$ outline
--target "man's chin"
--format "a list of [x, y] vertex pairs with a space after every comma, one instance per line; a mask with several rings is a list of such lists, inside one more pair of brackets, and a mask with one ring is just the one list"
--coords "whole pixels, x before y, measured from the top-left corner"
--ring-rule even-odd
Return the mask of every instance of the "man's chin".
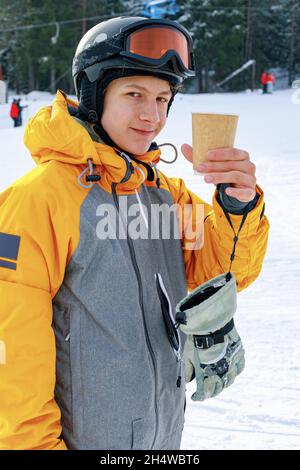
[[135, 156], [143, 156], [148, 151], [151, 144], [150, 142], [149, 145], [145, 146], [135, 146], [123, 147], [124, 151], [129, 153]]

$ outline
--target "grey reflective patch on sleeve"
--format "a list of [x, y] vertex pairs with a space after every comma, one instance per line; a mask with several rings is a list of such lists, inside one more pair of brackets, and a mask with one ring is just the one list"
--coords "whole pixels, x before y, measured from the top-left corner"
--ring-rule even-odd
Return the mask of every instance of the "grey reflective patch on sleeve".
[[0, 258], [4, 258], [12, 260], [17, 260], [18, 256], [20, 241], [20, 236], [8, 234], [6, 233], [0, 232]]

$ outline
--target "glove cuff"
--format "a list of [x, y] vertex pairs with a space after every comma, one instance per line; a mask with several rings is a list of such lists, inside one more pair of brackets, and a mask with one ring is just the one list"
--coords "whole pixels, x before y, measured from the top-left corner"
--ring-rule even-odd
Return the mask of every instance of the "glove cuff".
[[176, 309], [176, 320], [180, 324], [180, 328], [185, 334], [200, 335], [205, 335], [223, 328], [232, 319], [237, 307], [236, 299], [237, 295], [236, 281], [233, 273], [230, 273], [230, 279], [228, 279], [228, 274], [222, 274], [208, 281], [195, 289], [177, 304]]

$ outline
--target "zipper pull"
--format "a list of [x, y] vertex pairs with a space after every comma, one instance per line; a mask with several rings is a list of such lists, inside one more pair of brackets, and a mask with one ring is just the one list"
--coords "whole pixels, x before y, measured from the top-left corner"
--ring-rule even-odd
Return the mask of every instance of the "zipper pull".
[[183, 365], [183, 359], [181, 355], [179, 362], [179, 369], [180, 367], [179, 373], [176, 384], [179, 389], [181, 386], [182, 379]]

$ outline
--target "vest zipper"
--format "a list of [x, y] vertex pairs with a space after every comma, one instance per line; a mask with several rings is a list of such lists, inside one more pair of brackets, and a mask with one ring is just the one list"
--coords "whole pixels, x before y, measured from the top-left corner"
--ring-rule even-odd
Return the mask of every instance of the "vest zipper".
[[178, 375], [176, 384], [179, 389], [182, 381], [183, 371], [183, 357], [182, 346], [181, 342], [180, 333], [177, 329], [172, 310], [171, 302], [169, 297], [161, 275], [160, 273], [155, 273], [156, 284], [157, 290], [161, 305], [162, 313], [164, 321], [166, 327], [166, 331], [169, 341], [177, 360], [178, 364]]
[[[157, 372], [155, 363], [155, 359], [154, 352], [150, 340], [146, 322], [144, 306], [143, 295], [142, 280], [139, 268], [137, 263], [134, 249], [132, 240], [129, 236], [128, 231], [128, 227], [126, 227], [127, 237], [126, 237], [128, 245], [132, 263], [136, 276], [139, 288], [139, 301], [140, 307], [142, 311], [142, 316], [145, 334], [146, 341], [150, 355], [155, 377], [155, 414], [156, 424], [154, 438], [151, 448], [153, 448], [156, 438], [158, 426], [158, 418], [157, 395], [156, 385], [157, 383]], [[119, 183], [112, 183], [111, 187], [112, 191], [113, 199], [119, 215], [120, 215], [119, 208], [119, 204], [117, 195], [116, 190], [116, 185]]]

